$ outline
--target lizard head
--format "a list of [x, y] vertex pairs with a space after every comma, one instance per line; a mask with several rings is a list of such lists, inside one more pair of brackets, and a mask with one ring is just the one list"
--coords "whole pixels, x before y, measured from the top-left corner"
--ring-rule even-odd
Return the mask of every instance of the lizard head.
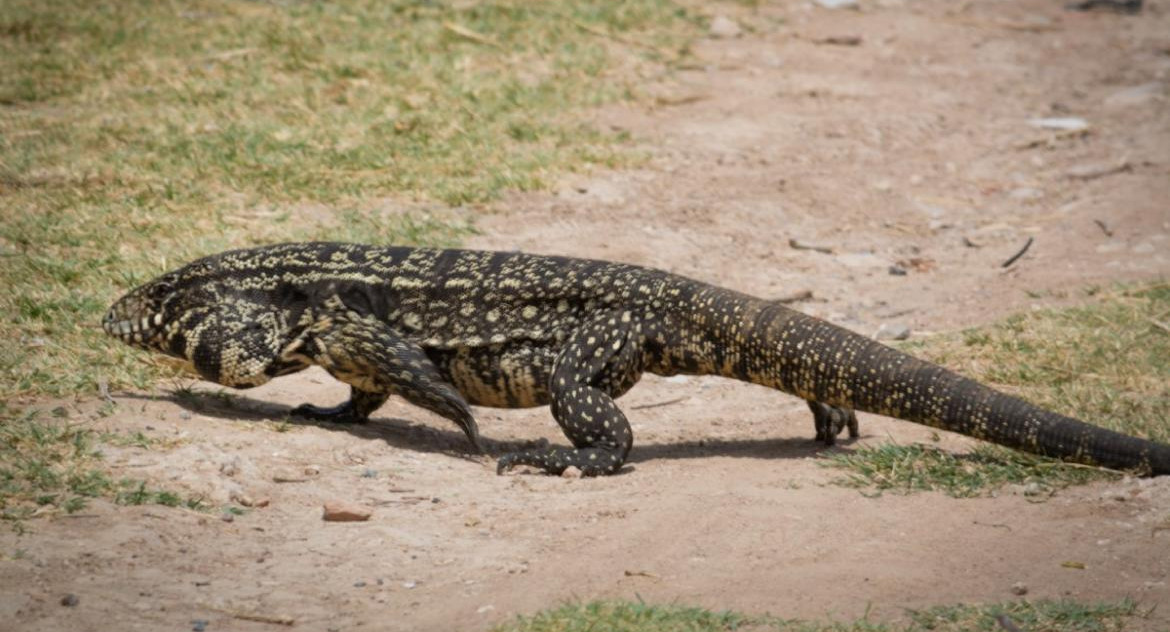
[[285, 344], [288, 330], [281, 314], [270, 305], [262, 291], [241, 287], [239, 272], [215, 256], [196, 261], [152, 280], [132, 290], [115, 302], [104, 317], [102, 325], [106, 332], [132, 346], [149, 351], [159, 352], [185, 361], [205, 379], [228, 386], [244, 388], [262, 384], [278, 371], [305, 368], [303, 363], [276, 363]]
[[175, 285], [177, 278], [175, 274], [166, 274], [131, 291], [114, 303], [106, 314], [102, 322], [103, 329], [109, 334], [118, 338], [129, 345], [149, 350], [166, 352], [165, 343], [166, 326], [173, 318], [173, 304], [177, 296]]
[[132, 346], [189, 360], [184, 344], [178, 339], [184, 322], [200, 311], [205, 311], [214, 305], [213, 289], [206, 279], [213, 266], [201, 260], [158, 277], [128, 292], [114, 303], [103, 318], [102, 327], [109, 334]]

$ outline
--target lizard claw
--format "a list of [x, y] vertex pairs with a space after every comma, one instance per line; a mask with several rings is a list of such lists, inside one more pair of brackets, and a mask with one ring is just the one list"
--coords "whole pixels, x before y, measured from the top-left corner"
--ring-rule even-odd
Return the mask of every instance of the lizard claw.
[[291, 409], [290, 415], [312, 420], [343, 424], [364, 423], [368, 421], [368, 417], [357, 415], [351, 400], [342, 404], [331, 407], [320, 407], [306, 403]]
[[497, 462], [497, 475], [503, 475], [511, 470], [516, 464], [516, 453], [509, 453], [499, 458]]

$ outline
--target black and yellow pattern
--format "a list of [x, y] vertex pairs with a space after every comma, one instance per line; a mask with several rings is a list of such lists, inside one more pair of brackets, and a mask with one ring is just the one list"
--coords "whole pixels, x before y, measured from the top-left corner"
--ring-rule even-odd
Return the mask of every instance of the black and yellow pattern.
[[201, 259], [131, 291], [111, 308], [103, 324], [107, 331], [132, 345], [186, 359], [206, 379], [242, 389], [317, 364], [353, 388], [351, 400], [336, 408], [298, 407], [296, 414], [340, 422], [362, 422], [392, 394], [455, 421], [478, 450], [478, 430], [469, 405], [515, 408], [547, 405], [574, 447], [533, 449], [501, 456], [500, 472], [522, 463], [556, 474], [573, 465], [589, 476], [620, 470], [634, 442], [630, 425], [615, 401], [646, 373], [719, 375], [780, 389], [808, 400], [818, 439], [831, 445], [842, 429], [857, 437], [856, 409], [910, 420], [1040, 454], [1150, 474], [1170, 474], [1170, 447], [1113, 432], [1044, 410], [785, 306], [656, 270], [609, 262], [501, 252], [380, 247], [335, 243], [303, 243], [233, 251]]

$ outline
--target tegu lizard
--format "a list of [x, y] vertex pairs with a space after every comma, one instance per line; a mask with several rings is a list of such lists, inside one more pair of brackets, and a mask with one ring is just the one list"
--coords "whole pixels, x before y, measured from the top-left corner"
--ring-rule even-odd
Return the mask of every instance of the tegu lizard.
[[199, 259], [131, 291], [113, 305], [102, 324], [107, 332], [134, 346], [188, 360], [203, 378], [229, 387], [249, 388], [317, 364], [351, 387], [351, 399], [334, 408], [300, 405], [293, 414], [340, 423], [363, 422], [393, 394], [456, 422], [478, 452], [480, 435], [470, 405], [515, 408], [547, 405], [573, 447], [542, 447], [503, 454], [498, 461], [499, 473], [522, 463], [557, 475], [573, 465], [586, 475], [612, 474], [621, 468], [634, 444], [630, 423], [616, 401], [646, 373], [716, 375], [771, 387], [806, 399], [813, 414], [816, 438], [831, 446], [842, 429], [857, 437], [856, 409], [912, 421], [1046, 456], [1155, 475], [1170, 474], [1170, 446], [1114, 432], [1051, 412], [784, 305], [654, 269], [604, 261], [505, 252], [372, 246], [342, 243], [294, 243], [231, 251]]

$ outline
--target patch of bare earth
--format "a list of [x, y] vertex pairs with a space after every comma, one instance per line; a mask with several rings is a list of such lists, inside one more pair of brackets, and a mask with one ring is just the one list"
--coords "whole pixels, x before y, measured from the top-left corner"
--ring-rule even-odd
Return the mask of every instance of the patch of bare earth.
[[[1158, 630], [1170, 620], [1170, 532], [1155, 529], [1170, 516], [1170, 480], [1108, 482], [1062, 491], [1043, 502], [1007, 491], [992, 499], [956, 500], [936, 494], [871, 497], [826, 484], [839, 474], [819, 466], [810, 417], [802, 402], [765, 389], [712, 379], [651, 377], [622, 400], [635, 428], [636, 448], [624, 474], [592, 481], [494, 473], [493, 460], [469, 457], [457, 429], [397, 400], [388, 404], [364, 427], [277, 425], [291, 404], [340, 400], [346, 391], [321, 372], [306, 372], [226, 400], [213, 397], [176, 399], [162, 386], [155, 396], [120, 397], [116, 415], [97, 420], [91, 402], [74, 405], [74, 421], [181, 441], [172, 449], [109, 448], [116, 473], [205, 498], [213, 507], [268, 501], [227, 522], [214, 513], [96, 503], [77, 515], [29, 522], [30, 534], [0, 533], [0, 621], [16, 630], [185, 629], [203, 619], [208, 630], [267, 630], [291, 621], [299, 629], [476, 630], [571, 598], [641, 598], [796, 617], [899, 617], [904, 609], [961, 601], [1002, 601], [1022, 581], [1030, 598], [1135, 599], [1160, 607], [1145, 624]], [[652, 265], [766, 297], [813, 291], [799, 308], [866, 333], [897, 322], [919, 333], [977, 324], [1032, 306], [1082, 300], [1081, 287], [1162, 277], [1170, 271], [1170, 5], [1150, 1], [1141, 16], [1069, 13], [1057, 2], [863, 2], [861, 11], [829, 11], [798, 2], [774, 4], [737, 16], [747, 35], [702, 42], [694, 66], [646, 83], [647, 104], [599, 112], [597, 122], [630, 130], [652, 156], [641, 170], [568, 177], [554, 193], [516, 196], [479, 219], [473, 246], [607, 258]], [[539, 436], [564, 443], [547, 410], [479, 410], [477, 417], [493, 454]], [[929, 429], [865, 415], [862, 441], [929, 441]], [[373, 509], [366, 522], [323, 522], [322, 504], [342, 500]], [[1031, 118], [1084, 118], [1087, 131], [1069, 133], [1033, 127]], [[1007, 271], [1000, 266], [1032, 237], [1033, 247]], [[961, 450], [969, 440], [947, 435], [941, 444]], [[790, 240], [832, 251], [792, 248]]]

